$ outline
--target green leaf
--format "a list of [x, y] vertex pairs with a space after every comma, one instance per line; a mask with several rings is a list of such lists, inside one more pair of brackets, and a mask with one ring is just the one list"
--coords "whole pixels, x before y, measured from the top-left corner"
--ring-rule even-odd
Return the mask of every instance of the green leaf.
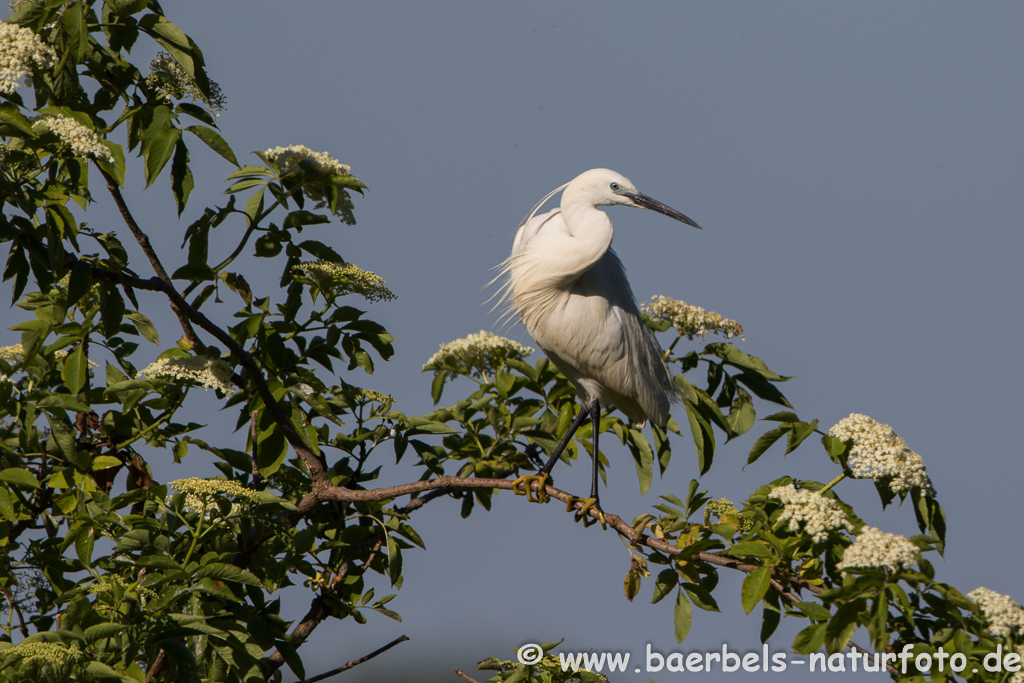
[[388, 561], [387, 572], [392, 585], [397, 585], [401, 581], [402, 575], [402, 559], [401, 552], [393, 538], [388, 533], [387, 538], [387, 551]]
[[153, 344], [159, 344], [159, 337], [155, 327], [148, 317], [138, 312], [127, 312], [125, 316], [134, 322], [142, 337]]
[[226, 141], [216, 131], [211, 128], [200, 126], [191, 126], [184, 129], [194, 134], [208, 146], [212, 150], [237, 167], [239, 163], [233, 151]]
[[677, 572], [673, 569], [664, 569], [657, 577], [651, 604], [656, 604], [669, 594], [679, 584]]
[[100, 640], [111, 638], [124, 633], [125, 629], [125, 624], [106, 622], [104, 623], [96, 624], [85, 629], [84, 634], [85, 642], [89, 644], [94, 644]]
[[627, 600], [631, 602], [636, 596], [639, 591], [641, 584], [641, 579], [638, 572], [634, 569], [631, 568], [627, 573], [623, 583], [624, 591]]
[[740, 542], [728, 549], [728, 554], [737, 557], [754, 557], [767, 559], [772, 557], [771, 550], [762, 542], [756, 541]]
[[38, 489], [40, 485], [37, 479], [32, 473], [24, 468], [8, 468], [0, 471], [0, 480], [18, 487], [27, 488]]
[[287, 214], [283, 223], [283, 228], [287, 230], [307, 225], [323, 224], [331, 222], [326, 215], [314, 213], [303, 210], [296, 210]]
[[715, 449], [714, 433], [706, 418], [700, 412], [696, 404], [688, 399], [683, 401], [689, 423], [692, 438], [696, 447], [698, 458], [699, 473], [704, 474], [710, 469]]
[[815, 602], [801, 601], [793, 605], [808, 617], [817, 621], [825, 621], [831, 618], [832, 614], [827, 608]]
[[771, 579], [769, 567], [760, 567], [746, 576], [743, 582], [741, 594], [741, 600], [743, 608], [748, 614], [752, 611], [764, 596], [769, 588]]
[[857, 599], [840, 605], [836, 612], [827, 624], [825, 633], [826, 639], [825, 643], [826, 649], [830, 654], [840, 652], [846, 647], [858, 625], [858, 613], [865, 607], [865, 600]]
[[761, 359], [744, 353], [732, 344], [720, 342], [706, 345], [704, 352], [721, 358], [728, 364], [753, 373], [767, 381], [785, 381], [791, 378], [779, 375], [770, 370]]
[[[31, 124], [27, 118], [23, 115], [11, 104], [5, 103], [0, 106], [0, 125], [5, 126], [9, 126], [26, 137], [31, 138], [35, 137]], [[4, 135], [7, 135], [5, 131]]]
[[88, 378], [88, 360], [84, 354], [85, 344], [80, 344], [77, 348], [66, 356], [63, 367], [62, 376], [69, 390], [74, 394], [78, 394], [84, 386]]
[[808, 655], [819, 650], [824, 644], [827, 624], [821, 623], [809, 626], [798, 633], [793, 643], [793, 649], [797, 654]]
[[89, 34], [83, 15], [83, 6], [79, 3], [72, 3], [63, 11], [61, 21], [67, 41], [66, 45], [71, 55], [76, 62], [81, 61], [88, 46]]
[[692, 606], [683, 590], [680, 588], [677, 594], [677, 599], [674, 611], [674, 633], [677, 643], [681, 643], [687, 636], [692, 624]]
[[171, 179], [172, 191], [176, 200], [177, 212], [179, 217], [184, 210], [190, 195], [194, 187], [194, 179], [189, 164], [189, 152], [183, 141], [179, 139], [176, 143], [171, 168]]
[[180, 131], [174, 127], [162, 131], [152, 138], [145, 152], [145, 166], [146, 188], [150, 187], [157, 178], [170, 159], [180, 138]]
[[235, 566], [223, 563], [213, 563], [200, 568], [194, 575], [195, 579], [209, 578], [218, 580], [235, 582], [262, 588], [262, 584], [258, 578], [250, 572]]
[[759, 437], [754, 444], [748, 456], [747, 463], [749, 465], [756, 461], [779, 439], [790, 429], [789, 425], [782, 425], [766, 432]]
[[794, 450], [808, 437], [813, 433], [819, 421], [814, 420], [810, 423], [800, 422], [793, 423], [791, 431], [788, 435], [786, 453], [787, 455]]
[[646, 438], [639, 429], [630, 427], [628, 437], [637, 472], [641, 495], [645, 494], [651, 485], [653, 477], [653, 452]]
[[77, 556], [84, 566], [90, 567], [92, 563], [92, 557], [95, 540], [95, 532], [94, 528], [90, 527], [81, 532], [77, 537], [75, 543]]

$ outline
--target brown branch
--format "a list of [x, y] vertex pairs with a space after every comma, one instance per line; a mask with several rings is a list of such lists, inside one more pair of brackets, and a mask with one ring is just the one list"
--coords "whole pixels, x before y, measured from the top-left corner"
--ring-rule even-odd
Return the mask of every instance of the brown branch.
[[13, 611], [17, 614], [20, 626], [19, 630], [24, 638], [28, 638], [30, 633], [27, 627], [21, 610], [12, 592], [5, 586], [0, 586], [0, 590], [8, 601]]
[[[293, 524], [321, 501], [350, 502], [382, 501], [416, 493], [437, 492], [417, 505], [415, 499], [398, 511], [411, 512], [442, 493], [479, 488], [512, 490], [513, 481], [495, 478], [464, 478], [448, 476], [396, 486], [364, 490], [349, 489], [329, 484], [323, 464], [305, 444], [280, 405], [273, 397], [261, 370], [252, 357], [242, 346], [200, 312], [190, 306], [170, 283], [169, 279], [157, 278], [146, 280], [93, 267], [93, 277], [146, 290], [163, 292], [169, 297], [176, 313], [181, 311], [189, 321], [194, 322], [224, 344], [247, 370], [272, 417], [293, 449], [309, 469], [312, 480], [312, 490], [300, 501], [296, 511], [285, 517]], [[670, 556], [678, 556], [686, 550], [640, 533], [616, 514], [603, 513], [607, 524], [634, 546], [644, 545]], [[713, 553], [700, 552], [692, 556], [704, 562], [749, 573], [763, 566], [739, 562], [726, 556]], [[783, 573], [782, 578], [788, 583], [818, 594], [825, 590], [797, 577]], [[771, 585], [790, 603], [799, 602], [801, 598], [786, 590], [777, 575], [771, 578]], [[304, 683], [310, 683], [350, 668], [400, 642], [400, 639], [371, 655]], [[571, 494], [546, 485], [547, 496], [568, 503]], [[110, 176], [104, 172], [116, 202], [121, 193]], [[307, 617], [316, 617], [320, 608], [315, 600]], [[134, 222], [124, 205], [122, 212], [130, 228]], [[849, 646], [864, 654], [873, 654], [850, 641]], [[591, 508], [587, 513], [598, 521], [598, 511]], [[317, 619], [308, 630], [312, 631], [326, 616]], [[575, 505], [579, 510], [584, 504], [578, 501]], [[272, 661], [281, 655], [276, 651]], [[143, 250], [149, 247], [147, 238]]]
[[157, 656], [149, 670], [144, 680], [144, 683], [149, 683], [155, 674], [162, 665], [165, 658], [165, 650], [161, 648]]
[[301, 681], [297, 681], [297, 683], [315, 683], [355, 667], [373, 658], [395, 646], [410, 639], [407, 636], [403, 635], [378, 649], [358, 659], [349, 662], [335, 669]]
[[187, 303], [174, 287], [158, 278], [143, 279], [93, 266], [92, 271], [94, 278], [151, 291], [163, 292], [177, 308], [192, 322], [225, 345], [247, 371], [272, 418], [294, 451], [303, 461], [310, 473], [312, 485], [310, 508], [321, 499], [320, 494], [323, 489], [331, 486], [322, 463], [306, 445], [291, 423], [287, 414], [272, 394], [261, 369], [252, 356], [226, 332], [199, 311]]
[[455, 672], [458, 676], [471, 683], [479, 683], [479, 682], [465, 674], [461, 669], [457, 668], [456, 667]]
[[[147, 258], [158, 278], [170, 289], [174, 289], [171, 279], [164, 268], [150, 242], [148, 237], [135, 220], [127, 205], [116, 180], [106, 170], [96, 165], [106, 182], [109, 191], [123, 219]], [[177, 317], [187, 339], [193, 344], [200, 349], [204, 348], [190, 322], [186, 313], [172, 300], [171, 307]]]

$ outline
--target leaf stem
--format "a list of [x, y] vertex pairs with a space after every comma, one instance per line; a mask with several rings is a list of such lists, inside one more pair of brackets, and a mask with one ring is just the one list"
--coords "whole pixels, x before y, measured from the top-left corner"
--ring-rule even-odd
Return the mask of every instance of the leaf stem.
[[822, 495], [827, 492], [831, 489], [842, 480], [848, 476], [844, 473], [842, 473], [832, 480], [832, 481], [819, 491], [819, 495]]

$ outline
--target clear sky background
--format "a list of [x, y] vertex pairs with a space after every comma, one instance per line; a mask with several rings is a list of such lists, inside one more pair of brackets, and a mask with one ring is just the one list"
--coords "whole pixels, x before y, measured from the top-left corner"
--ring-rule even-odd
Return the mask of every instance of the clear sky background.
[[[860, 2], [256, 3], [167, 1], [167, 15], [197, 41], [229, 102], [220, 128], [238, 153], [300, 143], [346, 162], [371, 191], [356, 201], [357, 226], [334, 225], [304, 233], [331, 245], [348, 260], [384, 276], [400, 299], [369, 309], [400, 341], [396, 357], [371, 376], [345, 376], [348, 381], [392, 394], [407, 415], [432, 409], [423, 363], [444, 342], [497, 325], [484, 286], [510, 249], [513, 228], [540, 197], [588, 168], [605, 166], [625, 174], [644, 192], [685, 213], [705, 227], [700, 233], [652, 212], [614, 208], [615, 245], [640, 300], [660, 293], [714, 310], [746, 327], [740, 347], [792, 379], [783, 389], [803, 419], [819, 418], [824, 429], [855, 411], [890, 424], [923, 456], [949, 521], [946, 559], [933, 557], [938, 577], [966, 592], [982, 585], [1024, 601], [1021, 482], [1021, 313], [1024, 195], [1024, 5], [1013, 3]], [[632, 604], [621, 593], [630, 555], [612, 533], [577, 525], [556, 505], [538, 506], [502, 492], [492, 510], [461, 520], [457, 501], [438, 500], [416, 514], [413, 523], [428, 547], [405, 553], [405, 586], [391, 605], [405, 621], [325, 622], [302, 651], [310, 676], [362, 655], [404, 633], [412, 640], [345, 676], [352, 682], [395, 680], [415, 668], [417, 681], [455, 681], [454, 667], [470, 670], [485, 656], [513, 658], [516, 645], [565, 639], [565, 649], [629, 651], [640, 667], [647, 643], [659, 651], [759, 651], [760, 610], [746, 617], [739, 606], [740, 574], [723, 570], [719, 615], [695, 611], [693, 631], [681, 646], [672, 637], [672, 600], [649, 606], [653, 577]], [[704, 487], [735, 502], [782, 474], [828, 481], [837, 472], [812, 441], [784, 459], [778, 446], [742, 472], [753, 437], [769, 427], [760, 422], [749, 437], [721, 447]], [[193, 143], [198, 188], [179, 223], [165, 183], [142, 195], [137, 175], [128, 195], [138, 219], [159, 241], [170, 271], [185, 261], [180, 236], [206, 203], [217, 202], [230, 166]], [[608, 438], [609, 486], [601, 493], [605, 509], [631, 520], [667, 494], [684, 492], [697, 463], [688, 438], [675, 441], [672, 466], [642, 499], [628, 451]], [[836, 489], [871, 524], [909, 536], [917, 532], [910, 504], [882, 511], [871, 482], [847, 480]], [[183, 467], [155, 465], [164, 478], [217, 474], [204, 453], [192, 452]], [[589, 462], [555, 470], [559, 486], [581, 494], [587, 489]], [[805, 620], [786, 620], [770, 642], [772, 652], [786, 651]], [[97, 230], [122, 229], [107, 206], [88, 219]], [[293, 619], [305, 613], [309, 595], [300, 589], [288, 598]], [[276, 275], [251, 284], [264, 295], [275, 287]], [[645, 681], [649, 676], [629, 672], [612, 681]], [[812, 680], [810, 675], [789, 669], [787, 680]], [[166, 321], [165, 346], [178, 336]], [[533, 343], [519, 326], [509, 336]], [[413, 478], [403, 469], [390, 484]]]

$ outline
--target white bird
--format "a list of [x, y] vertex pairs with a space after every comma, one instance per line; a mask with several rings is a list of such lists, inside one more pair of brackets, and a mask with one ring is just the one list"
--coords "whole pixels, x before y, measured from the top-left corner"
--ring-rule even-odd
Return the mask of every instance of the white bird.
[[[568, 511], [580, 500], [586, 504], [575, 514], [578, 522], [594, 507], [598, 521], [605, 522], [598, 503], [598, 429], [601, 406], [616, 407], [640, 427], [649, 419], [662, 427], [668, 419], [670, 401], [676, 400], [679, 392], [666, 366], [658, 343], [644, 324], [620, 259], [611, 248], [614, 228], [607, 214], [596, 207], [618, 205], [651, 209], [699, 229], [699, 225], [685, 215], [637, 191], [628, 178], [608, 169], [590, 169], [547, 195], [531, 211], [517, 229], [511, 254], [498, 268], [509, 277], [502, 291], [502, 301], [507, 301], [541, 349], [576, 388], [582, 408], [541, 473], [519, 477], [513, 484], [513, 491], [532, 500], [531, 485], [537, 481], [537, 502], [546, 502], [545, 482], [555, 462], [588, 415], [593, 422], [593, 465], [591, 499], [570, 499]], [[537, 216], [537, 211], [548, 199], [563, 189], [560, 207]]]

